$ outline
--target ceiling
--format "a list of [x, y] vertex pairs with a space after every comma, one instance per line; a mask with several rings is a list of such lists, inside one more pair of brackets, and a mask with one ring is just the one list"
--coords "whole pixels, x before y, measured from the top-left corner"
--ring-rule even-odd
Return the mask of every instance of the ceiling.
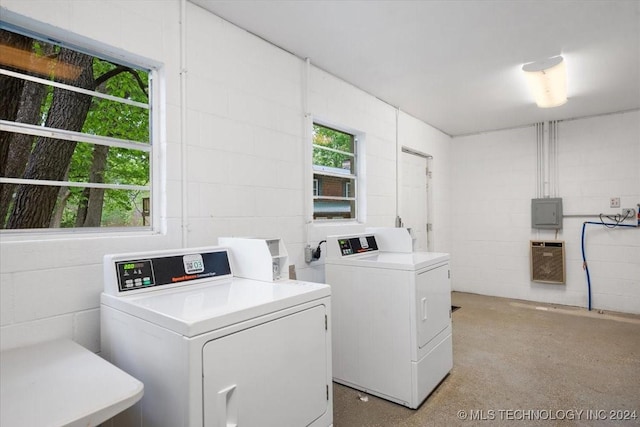
[[[452, 136], [516, 127], [543, 121], [582, 117], [631, 110], [640, 108], [640, 0], [533, 0], [418, 1], [258, 0], [190, 0], [215, 14], [319, 67]], [[561, 54], [566, 60], [568, 79], [568, 102], [562, 106], [548, 109], [537, 108], [529, 94], [521, 67], [525, 63], [548, 58]]]

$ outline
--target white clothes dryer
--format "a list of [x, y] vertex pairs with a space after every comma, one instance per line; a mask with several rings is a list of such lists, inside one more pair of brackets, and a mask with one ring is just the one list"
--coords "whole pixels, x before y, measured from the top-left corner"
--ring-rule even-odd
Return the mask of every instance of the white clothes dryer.
[[412, 408], [417, 408], [446, 376], [453, 367], [449, 253], [411, 252], [411, 237], [406, 231], [400, 236], [409, 239], [408, 244], [398, 245], [393, 242], [395, 233], [384, 233], [384, 248], [402, 247], [409, 252], [387, 252], [378, 247], [376, 236], [373, 232], [327, 237], [326, 281], [332, 288], [333, 332], [333, 373], [334, 381]]
[[114, 419], [113, 425], [160, 427], [230, 426], [255, 427], [310, 426], [323, 427], [332, 425], [330, 306], [330, 290], [329, 285], [291, 280], [270, 282], [234, 277], [228, 249], [221, 247], [200, 248], [104, 256], [105, 290], [101, 297], [101, 341], [103, 358], [144, 382], [145, 395], [137, 404]]

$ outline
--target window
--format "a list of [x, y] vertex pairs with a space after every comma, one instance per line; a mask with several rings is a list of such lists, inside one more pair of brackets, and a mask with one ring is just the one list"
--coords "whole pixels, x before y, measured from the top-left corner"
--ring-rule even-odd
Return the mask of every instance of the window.
[[0, 229], [28, 229], [94, 227], [149, 227], [151, 212], [151, 134], [150, 71], [96, 56], [73, 48], [0, 27], [0, 200]]
[[349, 182], [345, 182], [344, 185], [344, 197], [349, 197], [351, 193], [351, 183]]
[[314, 220], [333, 219], [356, 219], [356, 170], [356, 139], [354, 135], [319, 125], [314, 123], [313, 130], [313, 177], [314, 181], [313, 214]]

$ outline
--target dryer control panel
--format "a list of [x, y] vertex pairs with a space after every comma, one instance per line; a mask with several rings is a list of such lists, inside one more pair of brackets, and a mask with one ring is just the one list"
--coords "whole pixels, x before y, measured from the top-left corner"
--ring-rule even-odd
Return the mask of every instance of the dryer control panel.
[[341, 255], [344, 256], [374, 251], [377, 251], [378, 249], [377, 243], [374, 235], [368, 235], [364, 236], [347, 238], [340, 238], [337, 240], [340, 250]]
[[115, 273], [117, 280], [117, 292], [125, 292], [174, 284], [179, 284], [196, 280], [231, 275], [231, 269], [227, 250], [218, 250], [209, 252], [196, 252], [177, 254], [164, 254], [160, 256], [135, 257], [133, 253], [129, 258], [125, 256], [112, 258], [109, 263], [105, 263], [105, 268], [115, 268]]

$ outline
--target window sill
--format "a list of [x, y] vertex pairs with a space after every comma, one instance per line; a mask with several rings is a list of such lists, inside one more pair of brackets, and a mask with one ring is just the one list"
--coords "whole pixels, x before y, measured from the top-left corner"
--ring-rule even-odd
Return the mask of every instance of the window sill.
[[160, 232], [149, 228], [138, 228], [134, 229], [126, 228], [111, 228], [107, 229], [101, 228], [91, 228], [89, 229], [44, 229], [22, 230], [0, 230], [0, 242], [5, 243], [19, 242], [22, 243], [30, 241], [71, 240], [128, 237], [136, 237], [160, 235]]

